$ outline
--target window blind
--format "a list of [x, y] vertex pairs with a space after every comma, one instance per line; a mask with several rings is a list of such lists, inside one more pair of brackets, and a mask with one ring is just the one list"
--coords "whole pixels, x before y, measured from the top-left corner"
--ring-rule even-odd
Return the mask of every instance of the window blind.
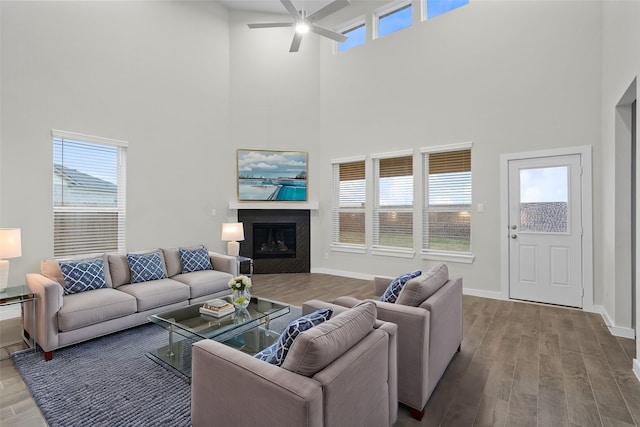
[[[54, 235], [54, 258], [100, 252], [125, 252], [126, 143], [81, 135], [76, 137], [66, 132], [62, 134], [53, 132], [53, 193]], [[99, 139], [100, 143], [86, 140]]]
[[471, 202], [471, 149], [453, 151], [424, 153], [423, 160], [426, 193], [425, 198], [425, 207], [423, 213], [423, 244], [425, 249], [466, 252], [470, 252]]
[[376, 190], [375, 205], [373, 211], [374, 245], [407, 248], [413, 248], [413, 156], [407, 156], [384, 158], [374, 159], [374, 163], [376, 171]]
[[337, 243], [361, 245], [365, 245], [365, 219], [366, 197], [365, 166], [365, 160], [340, 163], [334, 163], [333, 167], [334, 175], [333, 226], [333, 242]]

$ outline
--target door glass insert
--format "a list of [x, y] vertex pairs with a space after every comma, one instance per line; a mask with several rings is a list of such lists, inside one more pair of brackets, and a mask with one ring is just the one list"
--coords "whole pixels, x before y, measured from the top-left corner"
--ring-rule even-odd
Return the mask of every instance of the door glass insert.
[[520, 227], [521, 232], [568, 233], [568, 177], [569, 169], [567, 165], [558, 167], [551, 167], [524, 169], [520, 169], [520, 201], [519, 205]]

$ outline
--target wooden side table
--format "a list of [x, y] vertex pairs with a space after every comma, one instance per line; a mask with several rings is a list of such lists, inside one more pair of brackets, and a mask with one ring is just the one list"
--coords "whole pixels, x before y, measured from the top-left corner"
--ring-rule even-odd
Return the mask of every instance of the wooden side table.
[[[15, 286], [10, 286], [0, 291], [0, 306], [6, 306], [16, 304], [20, 304], [21, 308], [21, 322], [22, 330], [21, 334], [24, 341], [29, 347], [29, 350], [36, 349], [36, 295], [25, 285], [13, 285]], [[31, 319], [32, 321], [30, 337], [27, 337], [25, 333], [24, 322], [24, 303], [31, 302]]]

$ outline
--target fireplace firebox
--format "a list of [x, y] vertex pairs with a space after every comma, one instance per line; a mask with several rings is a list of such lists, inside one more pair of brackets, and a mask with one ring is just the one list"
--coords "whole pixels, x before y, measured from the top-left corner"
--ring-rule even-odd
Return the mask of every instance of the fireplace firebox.
[[253, 223], [253, 260], [263, 258], [296, 258], [296, 223]]
[[240, 243], [240, 255], [253, 258], [254, 262], [254, 273], [310, 273], [310, 211], [293, 209], [238, 209], [238, 221], [244, 224], [245, 240]]

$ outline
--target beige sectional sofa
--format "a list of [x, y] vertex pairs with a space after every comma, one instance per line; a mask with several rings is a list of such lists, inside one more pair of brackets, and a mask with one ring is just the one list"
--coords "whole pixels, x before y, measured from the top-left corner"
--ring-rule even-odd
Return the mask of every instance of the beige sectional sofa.
[[[212, 269], [194, 271], [183, 273], [179, 249], [171, 249], [160, 249], [152, 252], [160, 252], [164, 278], [132, 283], [127, 256], [120, 254], [100, 254], [85, 259], [102, 259], [106, 287], [69, 294], [65, 292], [63, 274], [58, 260], [45, 260], [41, 261], [41, 274], [26, 274], [26, 284], [36, 295], [36, 342], [45, 351], [45, 360], [51, 360], [54, 350], [128, 328], [146, 323], [149, 315], [193, 304], [217, 297], [229, 294], [228, 281], [237, 274], [236, 258], [208, 251]], [[31, 325], [31, 310], [26, 308], [24, 325]], [[34, 332], [26, 328], [29, 335]]]

